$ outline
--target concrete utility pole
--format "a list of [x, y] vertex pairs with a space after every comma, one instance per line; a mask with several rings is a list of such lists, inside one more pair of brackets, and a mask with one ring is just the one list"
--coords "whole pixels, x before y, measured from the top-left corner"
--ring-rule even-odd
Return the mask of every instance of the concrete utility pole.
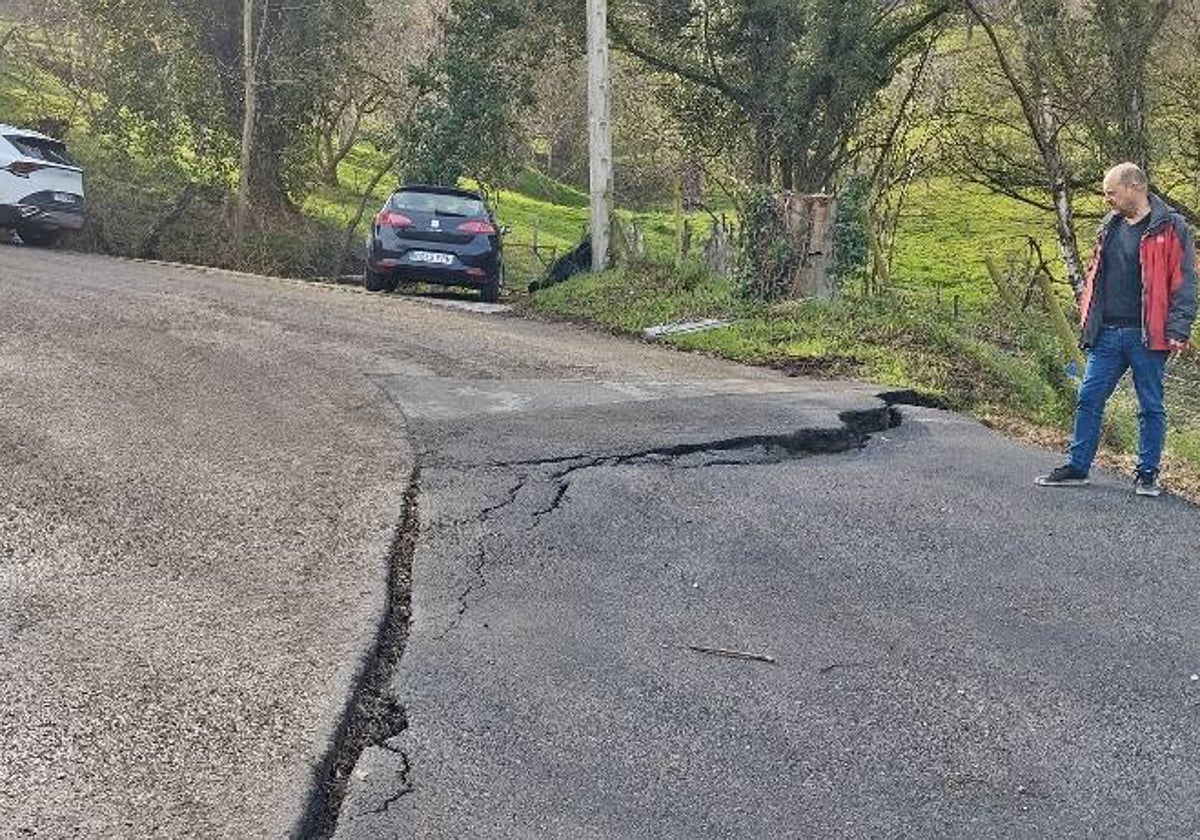
[[610, 245], [611, 204], [613, 179], [612, 170], [612, 137], [610, 117], [610, 67], [607, 31], [607, 0], [587, 0], [589, 140], [592, 254], [592, 271], [599, 271], [607, 267]]

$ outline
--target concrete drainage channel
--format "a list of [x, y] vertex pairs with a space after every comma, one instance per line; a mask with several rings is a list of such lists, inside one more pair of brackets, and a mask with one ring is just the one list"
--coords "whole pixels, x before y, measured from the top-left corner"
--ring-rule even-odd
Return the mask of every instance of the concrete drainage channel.
[[[419, 528], [420, 467], [415, 469], [405, 498], [400, 522], [389, 553], [389, 609], [377, 633], [375, 648], [365, 662], [334, 743], [318, 771], [306, 814], [291, 836], [305, 840], [330, 840], [337, 830], [339, 813], [354, 768], [365, 747], [383, 744], [407, 728], [406, 713], [390, 692], [390, 682], [402, 655], [408, 637], [411, 596], [411, 572]], [[842, 413], [840, 429], [799, 429], [790, 434], [750, 436], [601, 457], [578, 456], [525, 462], [486, 465], [507, 467], [560, 464], [563, 468], [554, 477], [565, 488], [568, 474], [591, 467], [642, 464], [658, 464], [679, 468], [776, 463], [808, 456], [844, 452], [864, 446], [872, 434], [901, 425], [900, 405], [945, 407], [933, 398], [911, 391], [894, 391], [876, 395], [885, 404], [877, 408]], [[397, 795], [407, 795], [413, 790], [410, 780]]]

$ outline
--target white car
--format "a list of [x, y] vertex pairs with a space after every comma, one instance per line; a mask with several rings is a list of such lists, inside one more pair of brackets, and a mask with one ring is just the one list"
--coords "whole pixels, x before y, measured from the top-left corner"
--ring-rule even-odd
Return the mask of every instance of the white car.
[[84, 226], [85, 206], [82, 170], [70, 156], [63, 142], [33, 131], [0, 124], [0, 228], [14, 229], [25, 243], [33, 245], [52, 245], [64, 230], [76, 230]]

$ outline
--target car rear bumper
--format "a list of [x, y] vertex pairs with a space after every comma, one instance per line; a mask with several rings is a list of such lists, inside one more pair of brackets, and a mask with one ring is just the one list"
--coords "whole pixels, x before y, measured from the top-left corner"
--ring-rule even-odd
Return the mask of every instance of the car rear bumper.
[[489, 276], [485, 273], [468, 272], [466, 268], [446, 268], [394, 266], [384, 264], [371, 266], [378, 273], [395, 278], [403, 282], [425, 282], [441, 285], [470, 286], [483, 286]]
[[385, 251], [381, 253], [377, 250], [369, 255], [367, 262], [373, 272], [405, 282], [428, 282], [433, 284], [481, 287], [496, 273], [499, 260], [494, 254], [454, 254], [451, 264], [443, 265], [426, 262], [414, 262], [410, 256], [412, 252], [398, 253]]
[[58, 230], [79, 230], [84, 226], [86, 214], [82, 208], [45, 207], [32, 204], [17, 204], [13, 205], [0, 205], [0, 227], [13, 227], [19, 225], [27, 225], [39, 228]]

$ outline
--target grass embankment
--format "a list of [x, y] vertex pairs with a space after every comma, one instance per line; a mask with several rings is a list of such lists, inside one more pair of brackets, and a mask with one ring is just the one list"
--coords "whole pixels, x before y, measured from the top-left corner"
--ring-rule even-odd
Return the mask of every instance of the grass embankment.
[[[871, 298], [858, 297], [853, 289], [834, 301], [786, 302], [770, 306], [744, 299], [733, 282], [714, 278], [695, 265], [634, 264], [601, 274], [581, 276], [535, 294], [532, 307], [548, 315], [592, 322], [620, 332], [636, 333], [655, 324], [706, 318], [735, 318], [730, 327], [664, 339], [668, 345], [752, 364], [772, 366], [799, 375], [861, 379], [889, 388], [914, 388], [1013, 434], [1060, 450], [1065, 443], [1074, 405], [1074, 387], [1065, 370], [1066, 355], [1035, 300], [1024, 312], [1005, 311], [982, 261], [986, 253], [1003, 260], [1026, 249], [1028, 234], [1040, 235], [1047, 256], [1054, 253], [1047, 217], [1035, 209], [936, 180], [915, 191], [901, 227], [895, 263], [895, 293]], [[1165, 482], [1195, 499], [1200, 498], [1200, 426], [1184, 394], [1176, 393], [1165, 463]], [[1109, 413], [1101, 462], [1128, 472], [1137, 441], [1136, 404], [1129, 390], [1118, 394]]]
[[[1041, 424], [1060, 424], [1070, 411], [1066, 374], [1058, 371], [1057, 351], [1048, 330], [1040, 337], [1024, 323], [991, 308], [953, 318], [948, 311], [904, 305], [893, 298], [862, 299], [848, 296], [832, 301], [785, 302], [769, 306], [744, 300], [732, 283], [716, 279], [689, 265], [679, 271], [660, 265], [639, 265], [578, 278], [537, 293], [534, 305], [541, 313], [592, 321], [618, 331], [635, 333], [654, 324], [710, 318], [735, 318], [728, 328], [668, 337], [664, 342], [682, 349], [703, 352], [746, 363], [776, 367], [794, 374], [863, 379], [887, 387], [916, 389], [952, 407], [986, 413], [1013, 414]], [[981, 335], [986, 332], [1012, 346], [1011, 351]]]

